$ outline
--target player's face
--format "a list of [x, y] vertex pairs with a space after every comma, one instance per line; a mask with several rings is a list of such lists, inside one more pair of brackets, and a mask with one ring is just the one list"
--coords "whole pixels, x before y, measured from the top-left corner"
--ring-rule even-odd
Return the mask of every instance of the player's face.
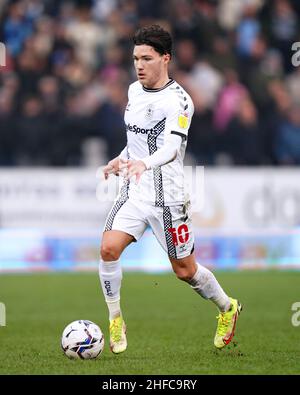
[[168, 54], [162, 55], [156, 52], [154, 48], [148, 45], [136, 45], [134, 49], [133, 54], [134, 64], [137, 75], [137, 77], [141, 84], [147, 88], [158, 88], [162, 86], [165, 82], [166, 78], [168, 78], [167, 71], [167, 67], [170, 60], [170, 55]]

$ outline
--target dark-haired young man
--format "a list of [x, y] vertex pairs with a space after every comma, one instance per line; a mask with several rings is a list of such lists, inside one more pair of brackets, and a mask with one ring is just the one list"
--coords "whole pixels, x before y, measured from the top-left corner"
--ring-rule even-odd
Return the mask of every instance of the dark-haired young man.
[[174, 272], [178, 278], [188, 283], [199, 295], [214, 302], [220, 311], [214, 343], [217, 348], [221, 348], [230, 343], [234, 333], [237, 318], [242, 308], [238, 301], [227, 296], [211, 272], [196, 262], [194, 254], [194, 237], [192, 229], [188, 198], [184, 186], [184, 177], [183, 162], [187, 141], [188, 131], [194, 110], [193, 103], [186, 91], [168, 75], [168, 66], [171, 58], [172, 44], [170, 34], [157, 25], [139, 29], [134, 36], [133, 60], [138, 80], [129, 86], [128, 103], [125, 112], [125, 120], [127, 135], [127, 145], [118, 157], [110, 161], [103, 169], [106, 180], [110, 173], [117, 175], [121, 172], [126, 172], [124, 183], [107, 219], [103, 233], [99, 271], [100, 281], [109, 312], [110, 328], [110, 345], [112, 352], [117, 354], [125, 351], [127, 346], [126, 327], [120, 307], [120, 292], [122, 276], [120, 261], [121, 254], [128, 245], [142, 236], [147, 226], [151, 227], [158, 241], [167, 253]]

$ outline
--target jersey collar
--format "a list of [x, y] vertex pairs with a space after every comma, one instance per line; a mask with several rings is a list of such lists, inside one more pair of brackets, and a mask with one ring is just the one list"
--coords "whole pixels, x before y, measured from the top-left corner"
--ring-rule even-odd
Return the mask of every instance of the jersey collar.
[[160, 88], [147, 88], [142, 85], [143, 90], [147, 92], [157, 92], [163, 90], [175, 82], [173, 79], [170, 79], [169, 82], [162, 87]]

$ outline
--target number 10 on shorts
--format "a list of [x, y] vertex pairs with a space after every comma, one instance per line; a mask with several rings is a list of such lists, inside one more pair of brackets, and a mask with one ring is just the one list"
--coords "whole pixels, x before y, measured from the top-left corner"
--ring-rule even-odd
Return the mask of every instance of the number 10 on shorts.
[[172, 235], [172, 239], [173, 245], [177, 246], [179, 244], [184, 244], [188, 241], [189, 237], [189, 233], [188, 226], [185, 224], [181, 224], [177, 229], [175, 228], [169, 228], [168, 230], [171, 234]]

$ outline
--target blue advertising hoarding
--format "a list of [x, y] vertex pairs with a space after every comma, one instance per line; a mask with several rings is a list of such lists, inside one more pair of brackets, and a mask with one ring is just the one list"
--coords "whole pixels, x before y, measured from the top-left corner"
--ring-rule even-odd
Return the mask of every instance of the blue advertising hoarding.
[[[100, 235], [93, 232], [89, 234], [72, 234], [72, 232], [58, 235], [39, 230], [22, 231], [2, 230], [0, 232], [0, 272], [68, 271], [80, 271], [97, 270], [100, 250]], [[196, 233], [195, 242], [195, 254], [198, 262], [213, 270], [266, 269], [270, 268], [285, 269], [300, 269], [300, 232], [295, 231], [291, 233], [250, 235], [202, 235], [200, 231]], [[131, 271], [160, 272], [172, 270], [166, 254], [156, 240], [151, 231], [147, 230], [141, 239], [136, 243], [132, 243], [124, 252], [122, 256], [122, 263], [124, 270]]]

